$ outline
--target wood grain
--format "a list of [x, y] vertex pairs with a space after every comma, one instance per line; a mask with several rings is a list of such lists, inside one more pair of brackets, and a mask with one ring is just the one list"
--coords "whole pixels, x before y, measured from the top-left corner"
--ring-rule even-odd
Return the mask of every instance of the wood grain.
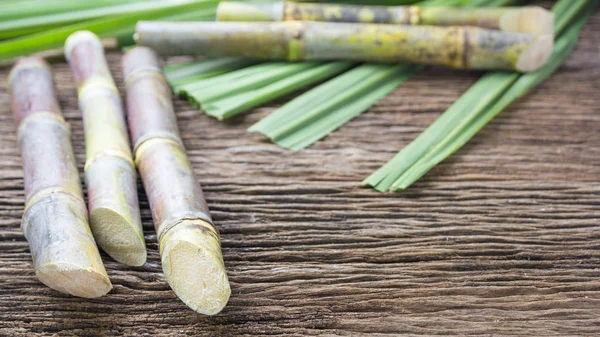
[[[224, 124], [195, 111], [183, 100], [176, 100], [179, 123], [188, 152], [222, 236], [224, 256], [234, 291], [228, 307], [217, 317], [204, 317], [193, 312], [177, 299], [163, 278], [147, 200], [140, 186], [142, 216], [149, 253], [148, 264], [138, 268], [124, 267], [102, 255], [115, 289], [101, 299], [87, 300], [65, 296], [43, 286], [34, 276], [27, 244], [19, 228], [24, 203], [22, 172], [6, 87], [7, 69], [1, 69], [0, 112], [0, 336], [108, 336], [361, 335], [594, 336], [600, 332], [600, 50], [600, 12], [588, 24], [576, 50], [559, 72], [529, 95], [511, 106], [453, 157], [445, 161], [404, 194], [381, 194], [358, 184], [414, 138], [476, 80], [478, 73], [432, 69], [422, 72], [370, 110], [314, 146], [299, 153], [290, 153], [244, 130], [286, 100], [282, 100]], [[73, 131], [73, 141], [80, 171], [85, 159], [82, 126], [73, 79], [65, 63], [54, 64], [60, 102]], [[120, 84], [119, 53], [108, 54], [112, 71]]]

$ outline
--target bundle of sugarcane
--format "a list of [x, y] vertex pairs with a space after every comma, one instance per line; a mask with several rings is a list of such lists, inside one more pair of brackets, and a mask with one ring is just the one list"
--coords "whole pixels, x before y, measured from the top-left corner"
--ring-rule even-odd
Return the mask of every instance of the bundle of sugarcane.
[[[175, 92], [181, 96], [186, 98], [205, 113], [220, 120], [230, 118], [267, 102], [273, 101], [301, 88], [320, 82], [325, 78], [340, 75], [307, 92], [275, 112], [250, 129], [264, 133], [277, 144], [293, 150], [299, 150], [317, 141], [364, 111], [391, 92], [423, 67], [415, 66], [388, 64], [357, 64], [345, 61], [329, 62], [250, 62], [246, 59], [233, 58], [201, 60], [165, 67], [165, 73]], [[457, 0], [428, 0], [419, 2], [419, 6], [468, 6], [496, 7], [512, 4], [514, 0], [482, 0], [467, 3]], [[407, 1], [390, 1], [399, 4]], [[470, 7], [461, 7], [468, 11]], [[328, 97], [337, 97], [333, 101]]]
[[41, 58], [24, 58], [15, 65], [8, 79], [14, 116], [18, 127], [18, 138], [23, 160], [26, 202], [22, 224], [22, 230], [29, 244], [36, 274], [40, 281], [58, 291], [76, 296], [92, 298], [104, 295], [112, 288], [88, 225], [88, 216], [81, 188], [79, 176], [70, 140], [70, 128], [63, 119], [55, 94], [51, 72], [48, 66]]
[[156, 55], [148, 48], [139, 47], [130, 50], [122, 59], [127, 95], [128, 119], [136, 162], [149, 200], [157, 233], [163, 270], [171, 287], [182, 301], [197, 312], [212, 315], [221, 311], [228, 301], [231, 292], [222, 256], [219, 235], [212, 221], [200, 186], [193, 172], [181, 141], [171, 100], [170, 88], [160, 68]]
[[450, 7], [400, 6], [381, 6], [283, 2], [248, 3], [240, 2], [221, 2], [217, 9], [217, 20], [222, 21], [314, 21], [368, 23], [414, 25], [451, 26], [473, 26], [510, 32], [518, 32], [536, 35], [552, 34], [554, 22], [553, 14], [542, 8], [533, 6], [521, 7], [464, 8]]
[[227, 56], [294, 61], [309, 60], [346, 60], [395, 63], [404, 62], [437, 65], [467, 69], [497, 69], [527, 72], [536, 70], [545, 64], [552, 52], [553, 44], [553, 34], [538, 35], [499, 31], [467, 26], [442, 27], [375, 24], [307, 22], [294, 21], [269, 23], [227, 22], [217, 23], [140, 21], [136, 26], [136, 33], [134, 37], [139, 45], [151, 47], [162, 55], [188, 55]]
[[[353, 68], [341, 75], [301, 95], [249, 129], [267, 135], [273, 142], [288, 149], [299, 150], [314, 143], [370, 107], [422, 67], [418, 66], [364, 64]], [[532, 87], [547, 76], [560, 65], [572, 47], [585, 19], [580, 13], [595, 8], [595, 1], [585, 0], [559, 0], [550, 12], [539, 8], [526, 7], [521, 10], [516, 7], [504, 12], [499, 8], [478, 12], [473, 8], [454, 9], [454, 13], [467, 13], [459, 20], [506, 31], [510, 30], [542, 34], [551, 31], [561, 38], [560, 43], [554, 46], [554, 55], [541, 69], [524, 76], [518, 83], [529, 81], [528, 86]], [[254, 101], [278, 98], [278, 90], [287, 85], [274, 83], [264, 87], [250, 83], [245, 91], [204, 104], [202, 92], [196, 89], [196, 84], [218, 83], [237, 74], [246, 76], [246, 69], [234, 68], [216, 77], [196, 82], [193, 76], [179, 76], [179, 66], [173, 66], [173, 88], [178, 92], [183, 92], [202, 105], [206, 113], [220, 119], [233, 116], [254, 106]], [[462, 111], [467, 109], [474, 114], [490, 106], [487, 100], [491, 97], [488, 92], [500, 92], [510, 87], [510, 81], [519, 78], [519, 73], [494, 73], [478, 82], [477, 91], [469, 92], [449, 110], [458, 114], [452, 118], [460, 120]], [[428, 0], [419, 3], [419, 15], [436, 16], [439, 24], [444, 24], [441, 16], [429, 7], [442, 5], [461, 6], [500, 6], [513, 4], [515, 1], [476, 1], [472, 2]], [[416, 180], [427, 170], [459, 147], [456, 141], [444, 149], [444, 156], [439, 155], [425, 165], [419, 165], [418, 173], [411, 172], [410, 178], [390, 189], [400, 190]], [[402, 154], [372, 176], [379, 175], [383, 172], [392, 171], [399, 167], [398, 163], [419, 160], [411, 157], [413, 152], [403, 150]], [[462, 138], [463, 144], [494, 115], [501, 111], [501, 104], [492, 106], [489, 113], [477, 120], [478, 126], [468, 130], [469, 135]], [[257, 7], [250, 6], [256, 13], [246, 13], [247, 20], [273, 20], [274, 14], [260, 16], [257, 12], [276, 7], [265, 5]], [[210, 60], [181, 66], [182, 70], [199, 69], [198, 76], [215, 76], [201, 70], [205, 66], [209, 68], [214, 61]], [[376, 177], [366, 181], [380, 190], [388, 190], [394, 180], [379, 184]], [[488, 13], [483, 23], [468, 21], [473, 19], [468, 13]], [[515, 98], [524, 85], [515, 86], [515, 90], [511, 91], [512, 97], [501, 102], [505, 106]], [[221, 13], [239, 13], [234, 5], [232, 9], [219, 9]], [[433, 128], [423, 136], [423, 141], [439, 131]], [[331, 4], [328, 8], [365, 9], [366, 7], [340, 7]], [[449, 16], [456, 23], [459, 17], [453, 14]], [[272, 62], [259, 64], [260, 67], [268, 67]], [[497, 83], [489, 83], [488, 78], [495, 78]], [[561, 34], [568, 26], [570, 34]], [[305, 71], [297, 73], [293, 77], [301, 77]], [[232, 18], [221, 17], [221, 21]], [[552, 24], [556, 15], [556, 25]], [[273, 66], [272, 71], [276, 71], [277, 67]]]
[[120, 96], [107, 65], [102, 45], [98, 37], [89, 31], [80, 31], [71, 35], [67, 40], [65, 46], [65, 54], [72, 70], [78, 89], [80, 109], [83, 115], [87, 158], [85, 169], [91, 228], [98, 244], [114, 259], [127, 265], [140, 266], [146, 262], [146, 252], [137, 197], [136, 173], [129, 142]]

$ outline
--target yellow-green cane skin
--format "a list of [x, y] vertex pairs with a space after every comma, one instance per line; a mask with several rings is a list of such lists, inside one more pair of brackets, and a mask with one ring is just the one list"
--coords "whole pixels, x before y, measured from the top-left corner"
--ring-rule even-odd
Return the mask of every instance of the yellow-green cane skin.
[[[517, 70], [517, 63], [522, 53], [529, 48], [536, 39], [533, 35], [518, 33], [509, 33], [472, 27], [448, 27], [338, 24], [324, 23], [316, 25], [308, 22], [304, 37], [303, 52], [303, 59], [309, 60], [336, 59], [347, 59], [359, 61], [370, 61], [391, 63], [400, 62], [418, 63], [432, 65], [441, 65], [453, 68], [468, 69], [494, 69]], [[291, 55], [298, 53], [291, 51]]]
[[394, 24], [411, 24], [411, 12], [412, 8], [408, 6], [372, 6], [350, 5], [327, 4], [284, 2], [260, 3], [226, 2], [221, 2], [218, 7], [217, 16], [217, 21], [239, 21], [243, 22], [260, 21], [313, 21], [336, 22], [371, 23]]
[[128, 114], [128, 119], [135, 150], [135, 161], [140, 173], [149, 202], [158, 238], [163, 269], [168, 282], [180, 299], [190, 307], [200, 313], [212, 315], [221, 311], [227, 303], [231, 292], [221, 251], [219, 235], [213, 223], [200, 186], [194, 174], [178, 132], [175, 116], [171, 100], [171, 90], [159, 66], [156, 55], [149, 48], [139, 47], [128, 52], [123, 59], [123, 67], [126, 81]]
[[102, 296], [112, 288], [88, 224], [88, 217], [70, 139], [70, 129], [62, 117], [55, 95], [50, 69], [44, 61], [38, 58], [27, 58], [18, 62], [10, 75], [9, 83], [13, 111], [18, 127], [18, 139], [23, 161], [26, 202], [22, 225], [23, 232], [29, 244], [37, 277], [45, 284], [58, 291], [76, 296], [92, 298]]
[[303, 30], [303, 24], [298, 22], [278, 23], [266, 23], [222, 22], [215, 23], [187, 22], [183, 25], [173, 22], [139, 21], [136, 26], [136, 33], [134, 37], [139, 45], [153, 48], [159, 55], [193, 55], [216, 56], [233, 55], [250, 58], [283, 60], [288, 59], [289, 43], [300, 37]]
[[472, 26], [509, 32], [526, 33], [536, 35], [553, 34], [554, 26], [554, 15], [550, 12], [540, 7], [531, 6], [515, 7], [466, 8], [448, 7], [413, 7], [411, 11], [413, 19], [413, 24], [443, 26]]
[[217, 17], [218, 21], [309, 21], [332, 22], [393, 24], [447, 26], [470, 26], [514, 32], [530, 33], [536, 35], [551, 34], [553, 30], [553, 14], [543, 8], [531, 6], [521, 7], [460, 8], [456, 7], [385, 6], [349, 5], [314, 3], [281, 2], [264, 3], [222, 2], [218, 6]]
[[491, 29], [500, 29], [500, 18], [509, 11], [520, 11], [520, 8], [474, 8], [438, 7], [420, 7], [418, 10], [418, 23], [424, 25], [450, 26], [455, 25], [468, 25]]
[[415, 16], [411, 16], [413, 8], [409, 6], [371, 6], [349, 5], [306, 3], [285, 2], [284, 6], [283, 21], [313, 21], [336, 22], [359, 23], [399, 24], [412, 24], [411, 20], [419, 19]]
[[124, 264], [138, 266], [146, 262], [146, 252], [140, 217], [137, 193], [137, 178], [128, 136], [121, 99], [108, 67], [101, 42], [94, 34], [86, 31], [71, 34], [65, 45], [66, 54], [78, 87], [79, 105], [83, 116], [87, 159], [85, 169], [91, 227], [98, 243], [111, 257]]
[[[294, 61], [311, 60], [346, 60], [370, 62], [401, 63], [405, 62], [443, 66], [466, 69], [491, 69], [529, 71], [536, 69], [518, 67], [520, 56], [540, 40], [549, 41], [544, 50], [551, 51], [552, 37], [518, 33], [510, 33], [473, 27], [448, 27], [312, 22], [291, 22], [255, 23], [221, 22], [217, 23], [192, 23], [138, 22], [136, 36], [138, 44], [150, 47], [164, 55], [182, 55], [241, 56], [259, 59], [274, 59]], [[536, 67], [542, 66], [550, 55], [545, 53], [543, 58]]]

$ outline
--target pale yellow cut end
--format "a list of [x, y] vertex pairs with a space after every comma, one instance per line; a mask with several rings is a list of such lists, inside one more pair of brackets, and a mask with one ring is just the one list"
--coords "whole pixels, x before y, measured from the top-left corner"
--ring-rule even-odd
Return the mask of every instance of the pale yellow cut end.
[[64, 49], [64, 53], [67, 59], [68, 60], [74, 47], [81, 42], [85, 42], [90, 41], [96, 44], [98, 49], [103, 49], [102, 43], [98, 36], [92, 32], [87, 30], [80, 30], [82, 31], [77, 31], [73, 33], [69, 36], [65, 42]]
[[552, 54], [554, 42], [553, 35], [549, 34], [547, 35], [543, 35], [539, 37], [530, 45], [528, 49], [523, 52], [519, 58], [516, 65], [516, 69], [521, 72], [532, 72], [544, 66]]
[[89, 298], [95, 298], [103, 296], [111, 290], [112, 286], [105, 273], [87, 269], [66, 263], [58, 263], [54, 264], [46, 264], [39, 268], [36, 272], [38, 279], [47, 286], [60, 292], [80, 297]]
[[229, 283], [222, 259], [220, 245], [216, 237], [197, 227], [187, 226], [183, 222], [180, 228], [173, 228], [162, 238], [161, 258], [164, 272], [168, 282], [176, 294], [184, 303], [197, 312], [208, 315], [214, 315], [220, 312], [228, 302], [231, 292]]
[[546, 9], [530, 6], [532, 7], [527, 7], [517, 10], [509, 11], [500, 18], [500, 30], [508, 32], [515, 32], [526, 33], [536, 35], [540, 35], [553, 34], [554, 30], [554, 14]]
[[101, 207], [93, 210], [90, 215], [90, 226], [95, 239], [98, 245], [115, 260], [126, 265], [133, 266], [141, 266], [146, 262], [147, 256], [145, 242], [141, 230], [118, 213], [108, 208]]
[[256, 22], [283, 21], [284, 17], [284, 2], [276, 2], [254, 3], [233, 2], [225, 1], [218, 4], [216, 15], [217, 21], [251, 22]]

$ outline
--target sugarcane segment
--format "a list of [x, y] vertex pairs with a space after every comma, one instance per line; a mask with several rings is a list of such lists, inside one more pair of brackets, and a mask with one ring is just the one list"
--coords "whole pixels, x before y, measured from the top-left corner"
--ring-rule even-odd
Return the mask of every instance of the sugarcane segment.
[[147, 256], [141, 223], [137, 193], [137, 177], [127, 131], [122, 104], [119, 93], [108, 67], [101, 42], [97, 36], [88, 31], [79, 31], [71, 35], [66, 41], [65, 52], [78, 88], [80, 110], [83, 116], [87, 159], [85, 166], [85, 173], [88, 196], [91, 229], [100, 247], [116, 260], [127, 265], [139, 266], [144, 264]]
[[157, 57], [150, 48], [138, 47], [128, 52], [123, 59], [123, 68], [126, 80], [128, 116], [136, 162], [149, 200], [158, 240], [163, 270], [170, 286], [184, 303], [197, 312], [209, 315], [214, 315], [221, 311], [228, 302], [231, 292], [221, 250], [219, 235], [214, 225], [204, 198], [202, 190], [186, 154], [178, 129], [171, 99], [171, 90], [159, 66]]
[[471, 8], [449, 7], [390, 6], [348, 5], [317, 3], [279, 2], [263, 3], [229, 2], [225, 1], [220, 3], [217, 10], [217, 21], [307, 21], [364, 23], [447, 26], [473, 26], [510, 32], [517, 32], [538, 35], [553, 34], [554, 17], [551, 12], [543, 8], [534, 6]]
[[88, 216], [71, 142], [71, 133], [68, 125], [64, 120], [57, 101], [50, 68], [41, 58], [31, 57], [20, 60], [13, 68], [8, 81], [10, 90], [12, 110], [18, 127], [18, 140], [23, 162], [26, 201], [22, 224], [22, 229], [31, 251], [36, 275], [41, 282], [60, 292], [80, 297], [93, 298], [99, 297], [109, 292], [112, 287], [102, 262], [88, 223]]

